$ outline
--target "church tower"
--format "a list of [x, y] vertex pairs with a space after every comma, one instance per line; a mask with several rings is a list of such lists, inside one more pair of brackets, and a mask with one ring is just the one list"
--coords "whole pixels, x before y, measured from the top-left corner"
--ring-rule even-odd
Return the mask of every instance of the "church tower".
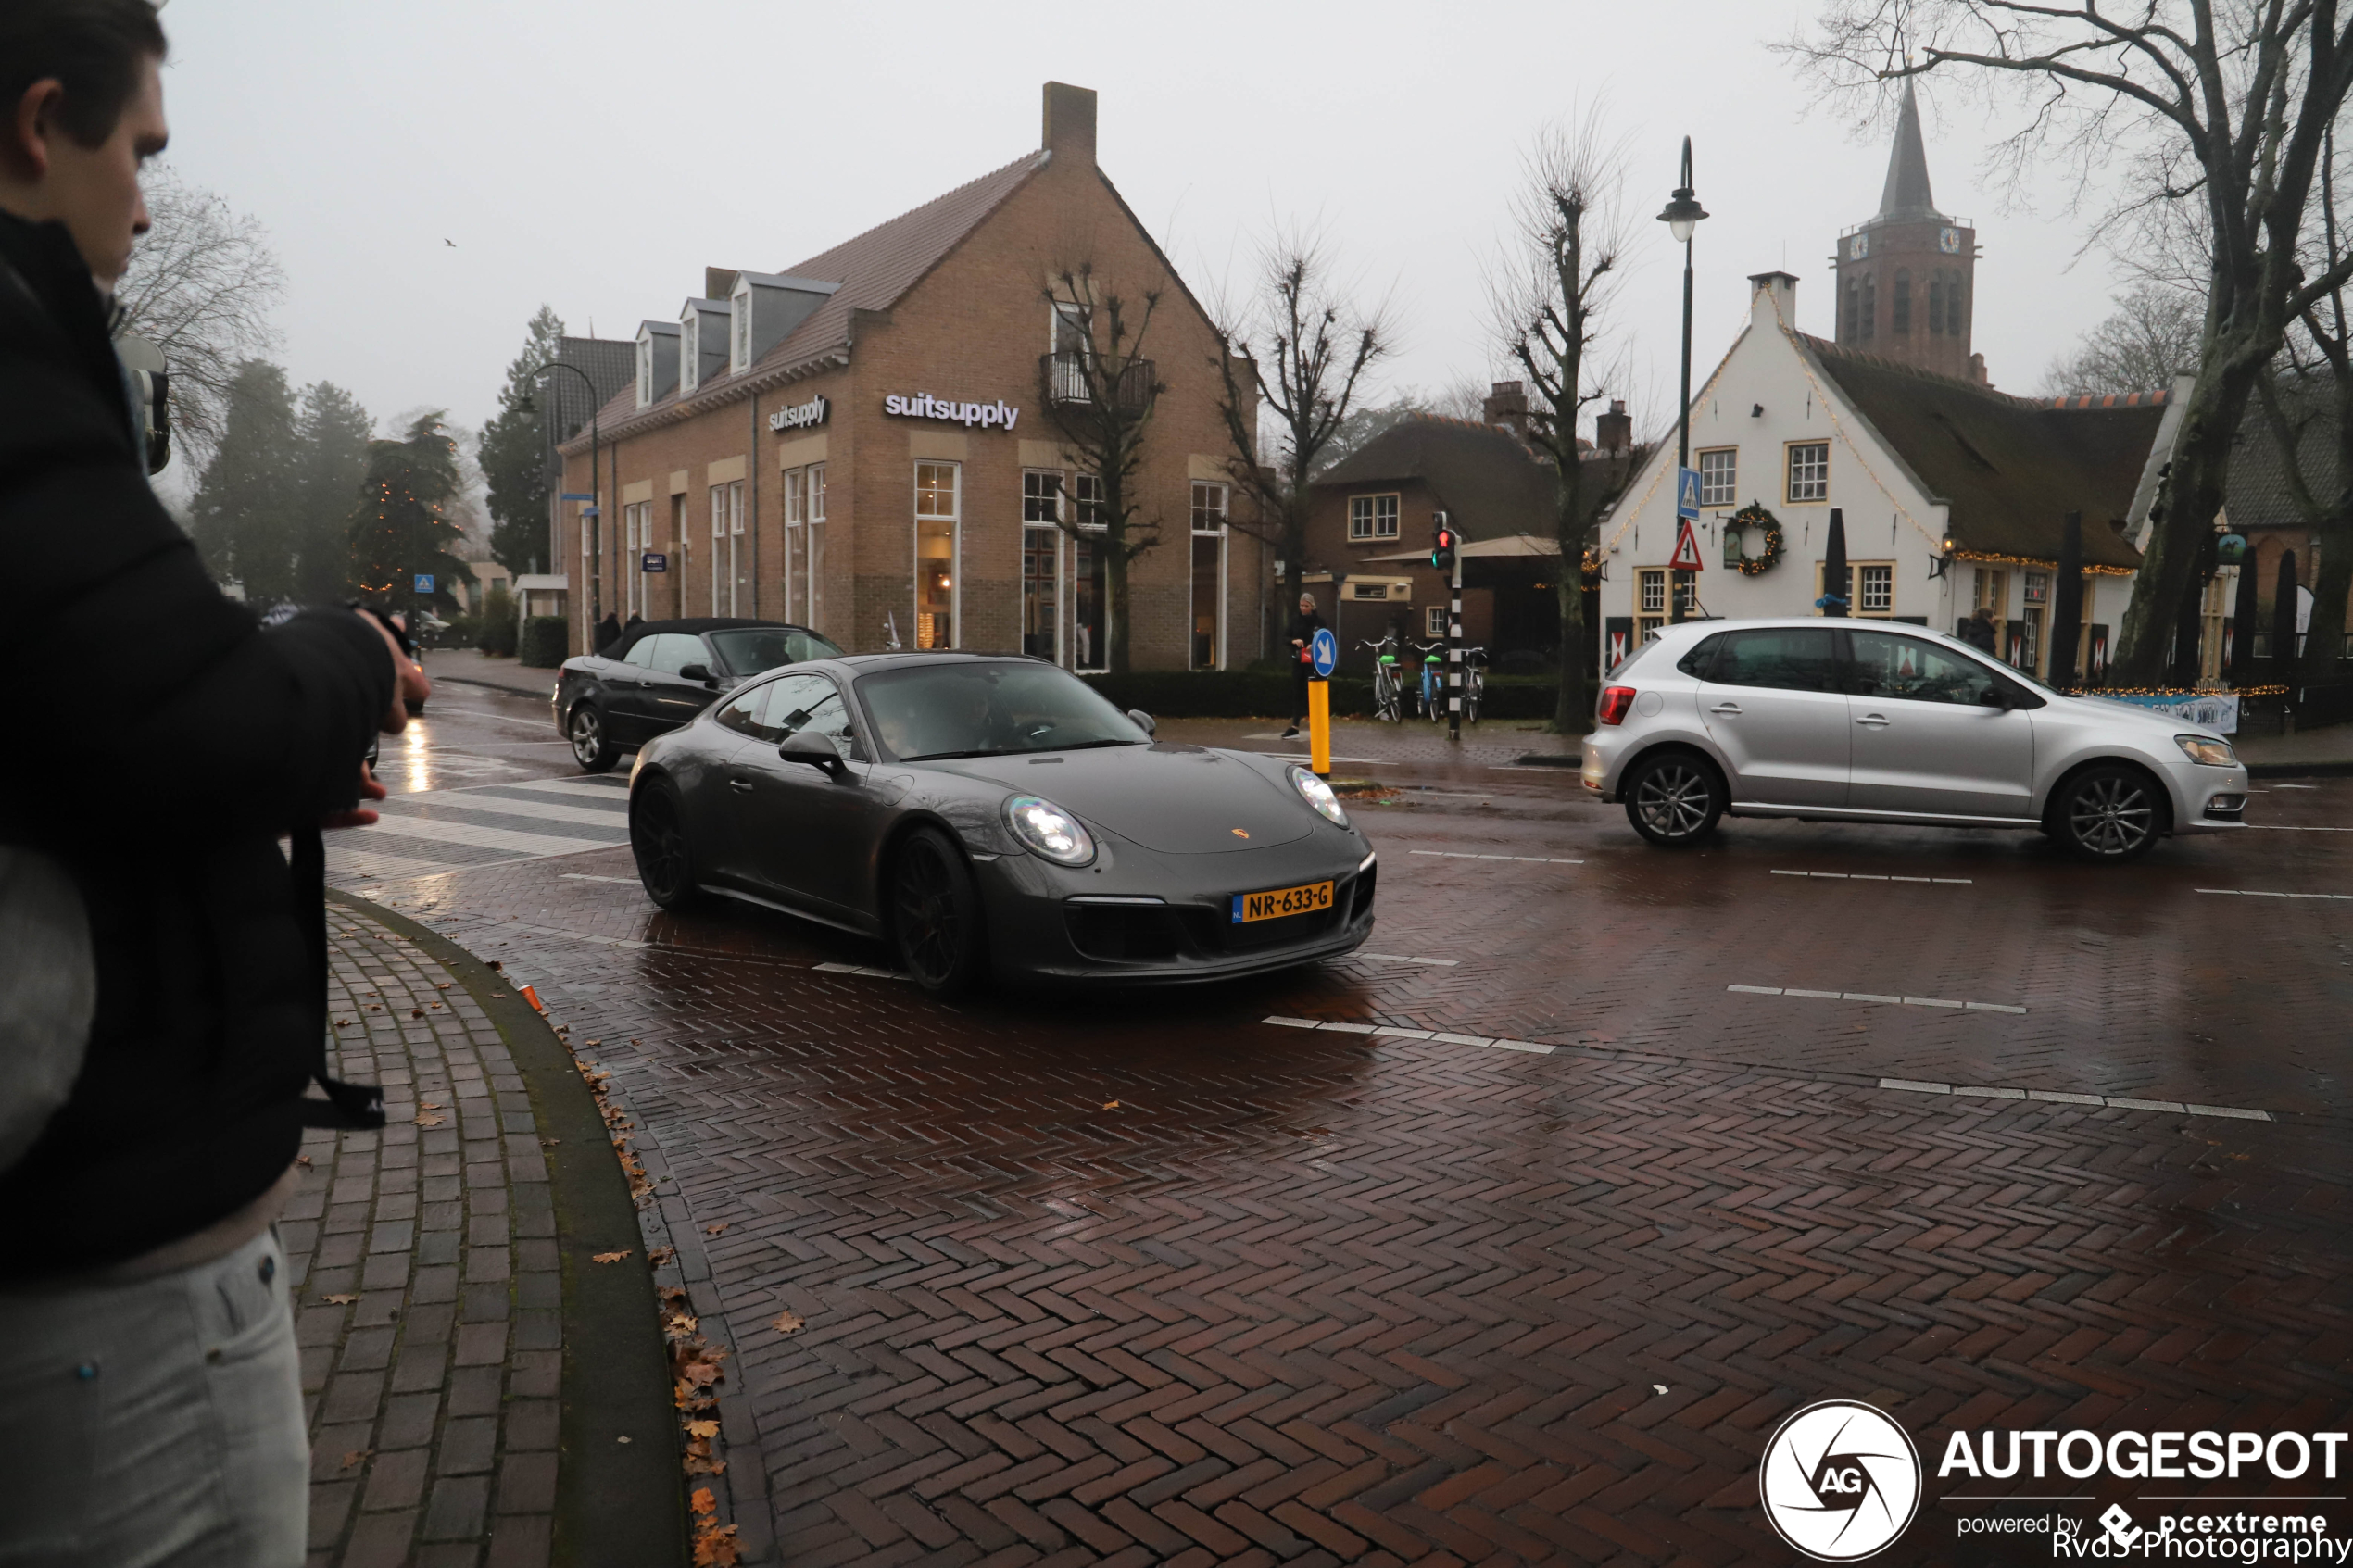
[[1982, 361], [1970, 349], [1976, 251], [1975, 230], [1936, 209], [1933, 206], [1915, 93], [1907, 78], [1879, 213], [1840, 237], [1837, 251], [1837, 344], [1931, 372], [1982, 383], [1986, 378]]

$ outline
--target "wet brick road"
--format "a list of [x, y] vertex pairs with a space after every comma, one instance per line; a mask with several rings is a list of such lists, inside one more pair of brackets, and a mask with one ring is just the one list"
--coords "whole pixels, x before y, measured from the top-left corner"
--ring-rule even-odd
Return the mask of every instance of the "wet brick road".
[[[2258, 833], [2168, 846], [2143, 866], [2099, 874], [2054, 859], [2039, 840], [1741, 822], [1703, 855], [1649, 852], [1563, 776], [1409, 760], [1363, 770], [1404, 792], [1361, 812], [1384, 857], [1378, 958], [1216, 992], [936, 1005], [896, 980], [815, 967], [882, 965], [879, 950], [750, 909], [661, 916], [633, 887], [625, 848], [369, 881], [376, 896], [532, 980], [641, 1126], [668, 1234], [707, 1336], [734, 1348], [723, 1406], [728, 1511], [756, 1562], [1727, 1562], [1790, 1561], [1755, 1506], [1760, 1447], [1780, 1419], [1817, 1398], [1858, 1397], [1886, 1408], [1934, 1460], [1956, 1427], [2336, 1429], [2353, 1404], [2345, 1028], [2353, 912], [2353, 782], [2257, 796]], [[520, 729], [458, 720], [420, 739], [407, 783], [422, 790], [562, 770]], [[1980, 1490], [1936, 1483], [1894, 1561], [1967, 1561], [1953, 1523]], [[2098, 1509], [2134, 1491], [2120, 1482], [2069, 1484]], [[468, 694], [464, 708], [529, 716], [531, 705]]]

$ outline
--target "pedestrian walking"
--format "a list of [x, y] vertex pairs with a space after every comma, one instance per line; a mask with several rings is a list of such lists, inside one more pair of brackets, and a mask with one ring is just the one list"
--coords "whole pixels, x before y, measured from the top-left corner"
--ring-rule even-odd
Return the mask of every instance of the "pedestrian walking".
[[596, 630], [595, 651], [601, 654], [617, 643], [622, 633], [622, 626], [616, 611], [609, 610], [602, 621], [598, 622]]
[[1315, 633], [1326, 627], [1312, 593], [1302, 592], [1299, 597], [1297, 613], [1290, 624], [1287, 636], [1295, 652], [1292, 657], [1294, 696], [1293, 715], [1281, 738], [1296, 737], [1306, 721], [1309, 684], [1313, 672], [1312, 642]]
[[308, 1458], [293, 1323], [274, 1221], [291, 1187], [303, 1127], [381, 1123], [380, 1097], [326, 1077], [325, 953], [317, 830], [373, 821], [360, 801], [383, 797], [361, 765], [372, 732], [399, 730], [427, 683], [385, 625], [344, 608], [306, 609], [270, 628], [208, 580], [193, 545], [151, 492], [125, 374], [107, 337], [114, 288], [147, 220], [137, 175], [167, 140], [158, 70], [167, 44], [149, 0], [9, 0], [0, 12], [0, 524], [15, 569], [43, 587], [14, 612], [12, 636], [131, 703], [40, 702], [31, 715], [44, 760], [0, 773], [0, 1193], [11, 1243], [0, 1255], [0, 1562], [295, 1568], [306, 1556]]
[[1990, 655], [1997, 655], [1998, 642], [1991, 608], [1980, 606], [1962, 624], [1958, 633], [1962, 641]]

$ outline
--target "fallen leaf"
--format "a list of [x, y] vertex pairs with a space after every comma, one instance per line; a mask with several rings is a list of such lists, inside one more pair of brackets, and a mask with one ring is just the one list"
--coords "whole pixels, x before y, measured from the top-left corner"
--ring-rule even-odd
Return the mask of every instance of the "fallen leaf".
[[492, 999], [506, 999], [507, 994], [505, 993], [491, 993]]
[[499, 960], [489, 960], [486, 967], [495, 972], [502, 970], [502, 962]]
[[1655, 1394], [1663, 1396], [1669, 1392], [1668, 1386], [1662, 1384], [1653, 1384], [1653, 1387]]
[[436, 1110], [443, 1109], [442, 1102], [422, 1101], [419, 1102], [421, 1110]]
[[593, 1255], [593, 1261], [601, 1264], [612, 1263], [625, 1259], [633, 1255], [634, 1249], [623, 1249], [614, 1251], [600, 1253]]
[[707, 1440], [716, 1436], [720, 1430], [720, 1423], [711, 1420], [695, 1420], [686, 1423], [686, 1429], [690, 1436], [701, 1439]]
[[771, 1322], [770, 1326], [781, 1334], [792, 1334], [805, 1326], [803, 1319], [787, 1311], [780, 1314]]
[[321, 1299], [325, 1304], [335, 1305], [346, 1305], [356, 1302], [361, 1298], [356, 1293], [339, 1293], [322, 1296]]
[[681, 1337], [696, 1334], [699, 1320], [680, 1311], [670, 1315], [667, 1326], [669, 1332]]
[[371, 1003], [367, 1007], [366, 1010], [371, 1011], [384, 1010], [380, 1003]]
[[626, 1445], [632, 1443], [633, 1439], [629, 1436], [624, 1435], [617, 1437], [616, 1441], [620, 1444]]
[[690, 1497], [690, 1507], [693, 1512], [698, 1516], [708, 1517], [715, 1514], [716, 1507], [714, 1495], [709, 1487], [698, 1487]]
[[411, 1020], [422, 1019], [426, 1015], [424, 1010], [412, 1008], [410, 1011]]
[[349, 1026], [353, 1021], [346, 1018], [339, 1018], [334, 1020], [334, 1026], [338, 1028]]
[[653, 1249], [648, 1254], [649, 1265], [659, 1267], [668, 1263], [674, 1256], [674, 1249], [667, 1247]]
[[585, 1043], [589, 1047], [594, 1047], [599, 1046], [602, 1042], [598, 1039], [591, 1039]]
[[439, 1115], [420, 1112], [413, 1120], [415, 1125], [424, 1128], [439, 1127], [445, 1123], [446, 1118]]
[[698, 1454], [690, 1452], [683, 1462], [683, 1469], [687, 1475], [719, 1475], [726, 1470], [725, 1461], [714, 1459], [706, 1454]]
[[447, 991], [450, 987], [450, 983], [444, 982], [442, 983], [436, 983], [436, 989], [442, 991]]
[[296, 1162], [299, 1167], [308, 1168], [312, 1166], [311, 1157], [305, 1155], [297, 1155]]
[[1120, 1101], [1114, 1099], [1103, 1103], [1101, 1110], [1114, 1110], [1120, 1108]]
[[543, 1147], [555, 1147], [560, 1144], [560, 1138], [547, 1137], [541, 1140]]
[[340, 1469], [346, 1471], [355, 1468], [371, 1456], [373, 1450], [366, 1449], [346, 1451], [341, 1461]]
[[713, 1236], [719, 1236], [727, 1230], [729, 1223], [721, 1222], [706, 1225], [704, 1228], [707, 1235]]
[[690, 1386], [701, 1386], [714, 1384], [724, 1376], [724, 1370], [711, 1361], [697, 1361], [687, 1363], [681, 1371], [681, 1378]]
[[736, 1525], [730, 1524], [717, 1527], [698, 1526], [693, 1559], [696, 1568], [736, 1568], [740, 1562], [739, 1548], [736, 1538]]

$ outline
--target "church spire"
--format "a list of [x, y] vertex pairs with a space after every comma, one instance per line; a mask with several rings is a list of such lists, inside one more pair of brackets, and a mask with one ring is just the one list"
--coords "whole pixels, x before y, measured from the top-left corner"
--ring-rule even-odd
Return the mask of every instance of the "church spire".
[[1878, 221], [1946, 221], [1933, 205], [1913, 81], [1906, 77]]

